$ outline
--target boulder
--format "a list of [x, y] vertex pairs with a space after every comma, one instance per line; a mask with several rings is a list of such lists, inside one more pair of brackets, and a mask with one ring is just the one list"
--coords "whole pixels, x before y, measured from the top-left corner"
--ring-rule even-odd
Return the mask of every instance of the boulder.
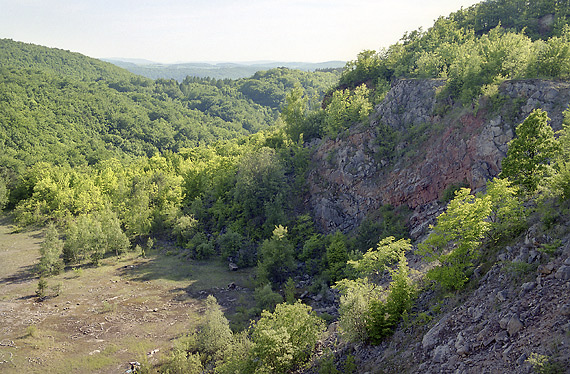
[[507, 325], [507, 331], [509, 334], [509, 336], [512, 336], [519, 332], [523, 327], [523, 325], [518, 316], [512, 316], [509, 320], [508, 324]]
[[558, 279], [566, 281], [570, 280], [570, 266], [562, 265], [555, 274], [555, 278]]
[[446, 317], [441, 320], [428, 331], [424, 336], [422, 340], [422, 347], [425, 349], [430, 349], [434, 347], [438, 342], [439, 338], [438, 337], [441, 331], [446, 327], [447, 321], [449, 317]]

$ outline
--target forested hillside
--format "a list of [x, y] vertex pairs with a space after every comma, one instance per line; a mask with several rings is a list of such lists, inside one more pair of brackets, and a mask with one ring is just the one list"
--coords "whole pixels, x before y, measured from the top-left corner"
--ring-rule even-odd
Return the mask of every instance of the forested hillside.
[[[549, 368], [561, 373], [569, 361], [568, 345], [559, 344], [557, 356], [546, 346], [548, 337], [522, 335], [545, 317], [540, 309], [505, 303], [505, 295], [464, 312], [465, 317], [485, 308], [467, 331], [450, 315], [454, 330], [431, 329], [441, 314], [460, 306], [474, 290], [502, 292], [489, 275], [501, 274], [501, 287], [512, 287], [511, 293], [540, 276], [555, 290], [563, 290], [570, 276], [567, 257], [570, 240], [568, 224], [570, 172], [568, 161], [570, 142], [567, 88], [570, 75], [570, 2], [564, 1], [489, 0], [438, 19], [430, 29], [408, 32], [399, 42], [382, 51], [362, 51], [339, 76], [332, 72], [302, 72], [279, 67], [237, 80], [187, 77], [184, 81], [147, 79], [73, 53], [1, 40], [0, 51], [7, 59], [0, 69], [0, 203], [20, 227], [46, 227], [46, 239], [40, 250], [38, 296], [53, 275], [134, 251], [142, 255], [162, 242], [162, 255], [175, 255], [182, 261], [219, 261], [233, 269], [249, 269], [255, 276], [250, 285], [254, 297], [249, 308], [240, 309], [241, 321], [229, 323], [213, 296], [207, 299], [200, 329], [180, 333], [171, 353], [155, 366], [164, 372], [279, 373], [298, 371], [328, 373], [380, 370], [387, 372], [437, 372], [443, 363], [450, 372], [485, 371], [497, 356], [509, 358], [497, 363], [503, 371]], [[561, 341], [568, 341], [568, 329], [557, 311], [551, 332]], [[555, 299], [541, 310], [566, 310], [567, 300]], [[557, 124], [553, 124], [544, 108], [556, 112]], [[530, 348], [524, 342], [534, 338], [538, 343]]]
[[151, 156], [158, 152], [174, 151], [253, 133], [273, 125], [284, 102], [286, 90], [300, 84], [308, 95], [318, 98], [338, 77], [332, 73], [309, 73], [285, 69], [277, 69], [238, 81], [189, 78], [180, 84], [173, 80], [160, 79], [155, 81], [129, 73], [112, 65], [74, 53], [6, 40], [0, 42], [0, 51], [2, 62], [1, 89], [3, 97], [0, 115], [2, 126], [0, 137], [4, 150], [3, 163], [18, 171], [40, 160], [56, 164], [83, 165], [114, 157], [121, 159], [142, 156]]

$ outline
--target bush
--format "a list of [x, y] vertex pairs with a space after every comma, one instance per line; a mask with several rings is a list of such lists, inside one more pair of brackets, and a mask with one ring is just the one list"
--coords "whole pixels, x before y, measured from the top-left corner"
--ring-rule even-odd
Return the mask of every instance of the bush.
[[347, 249], [346, 238], [342, 232], [338, 231], [330, 237], [329, 243], [326, 248], [327, 273], [332, 281], [337, 281], [344, 278], [346, 265], [349, 259]]
[[264, 311], [260, 319], [253, 327], [252, 335], [253, 343], [252, 353], [255, 359], [259, 359], [257, 369], [261, 372], [271, 372], [284, 373], [292, 370], [308, 360], [318, 340], [325, 329], [324, 322], [312, 312], [310, 307], [299, 302], [292, 304], [278, 304], [274, 313]]
[[0, 211], [8, 204], [9, 198], [9, 191], [7, 185], [7, 184], [2, 176], [0, 176]]
[[214, 296], [209, 295], [206, 300], [206, 309], [204, 317], [204, 324], [198, 333], [197, 338], [197, 347], [202, 357], [203, 362], [211, 361], [216, 362], [222, 359], [225, 351], [231, 342], [232, 336], [232, 332], [229, 326], [229, 322], [224, 315]]
[[552, 174], [552, 170], [550, 164], [559, 152], [559, 144], [555, 137], [551, 127], [548, 123], [549, 119], [546, 112], [536, 108], [516, 129], [516, 137], [510, 141], [506, 156], [501, 163], [502, 168], [501, 177], [509, 179], [530, 193], [534, 193], [537, 189], [539, 184], [546, 178]]
[[378, 300], [372, 300], [367, 315], [367, 333], [369, 338], [372, 343], [376, 344], [380, 343], [382, 339], [390, 335], [404, 313], [411, 309], [415, 291], [409, 276], [409, 270], [405, 256], [402, 253], [397, 268], [391, 271], [392, 281], [390, 284], [385, 302]]
[[63, 241], [59, 238], [59, 234], [54, 224], [48, 225], [44, 241], [40, 244], [40, 261], [38, 265], [38, 271], [40, 275], [46, 276], [59, 274], [63, 269], [64, 265], [61, 256], [63, 252]]
[[238, 254], [240, 249], [244, 244], [244, 239], [242, 235], [236, 232], [230, 230], [225, 233], [218, 236], [216, 240], [223, 258], [226, 259], [234, 259], [234, 262]]
[[69, 225], [67, 232], [67, 239], [64, 245], [63, 252], [63, 258], [66, 263], [80, 263], [89, 257], [96, 266], [105, 254], [113, 252], [118, 256], [129, 248], [130, 243], [126, 235], [122, 230], [117, 216], [112, 211], [108, 210], [99, 213], [79, 216], [73, 221]]
[[348, 264], [352, 266], [360, 276], [367, 276], [375, 274], [380, 274], [401, 258], [403, 254], [411, 249], [410, 239], [401, 239], [396, 242], [394, 237], [390, 236], [383, 239], [377, 244], [377, 250], [370, 249], [363, 255], [361, 259], [348, 261]]
[[260, 248], [260, 259], [258, 263], [258, 283], [263, 284], [269, 281], [274, 284], [279, 284], [283, 282], [287, 279], [289, 274], [294, 267], [294, 247], [287, 237], [287, 228], [280, 225], [275, 227], [271, 239], [264, 240]]
[[341, 291], [339, 311], [340, 316], [339, 325], [342, 334], [348, 341], [355, 342], [359, 342], [368, 341], [368, 331], [366, 317], [369, 311], [372, 300], [378, 300], [382, 295], [382, 288], [368, 281], [367, 277], [356, 280], [350, 280], [346, 279], [339, 282], [334, 286]]
[[174, 350], [170, 357], [168, 358], [166, 363], [162, 367], [163, 372], [166, 374], [201, 374], [204, 370], [200, 359], [200, 355], [198, 354], [189, 353], [183, 350]]
[[253, 343], [249, 337], [247, 331], [243, 331], [242, 333], [234, 335], [231, 344], [227, 347], [224, 356], [224, 360], [215, 369], [216, 374], [255, 373], [255, 365], [252, 354]]
[[473, 265], [473, 260], [479, 255], [476, 251], [483, 239], [489, 232], [492, 224], [488, 220], [492, 206], [490, 199], [484, 198], [477, 198], [470, 194], [470, 189], [463, 188], [456, 192], [456, 196], [449, 204], [447, 210], [438, 217], [436, 225], [427, 240], [420, 244], [420, 253], [427, 254], [430, 261], [438, 260], [441, 265], [429, 271], [427, 275], [430, 279], [437, 280], [445, 289], [461, 289], [468, 280], [466, 273], [467, 269]]
[[273, 291], [270, 284], [268, 283], [264, 285], [255, 289], [254, 293], [254, 297], [259, 311], [267, 310], [268, 311], [273, 311], [276, 305], [283, 302], [283, 297], [278, 293]]

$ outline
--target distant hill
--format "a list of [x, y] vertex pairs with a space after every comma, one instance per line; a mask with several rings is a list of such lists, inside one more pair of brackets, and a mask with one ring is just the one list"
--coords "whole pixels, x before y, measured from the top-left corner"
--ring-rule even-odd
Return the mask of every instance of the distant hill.
[[0, 39], [0, 59], [2, 67], [15, 67], [29, 69], [39, 70], [70, 78], [74, 78], [86, 81], [107, 80], [118, 80], [129, 79], [132, 75], [127, 71], [112, 64], [77, 53], [55, 48], [49, 48], [33, 44], [16, 41], [9, 39]]
[[144, 60], [118, 58], [102, 59], [102, 60], [123, 68], [133, 73], [153, 79], [175, 79], [180, 82], [184, 80], [187, 76], [203, 78], [226, 79], [236, 79], [249, 77], [260, 71], [283, 67], [305, 71], [325, 70], [334, 69], [341, 69], [345, 66], [345, 61], [333, 61], [317, 63], [265, 61], [236, 63], [230, 62], [214, 63], [194, 62], [171, 64], [166, 64], [156, 63]]
[[178, 82], [172, 78], [152, 80], [132, 73], [118, 66], [73, 52], [0, 38], [0, 150], [0, 165], [19, 171], [39, 161], [73, 165], [92, 164], [104, 159], [144, 156], [198, 146], [254, 133], [266, 129], [274, 124], [288, 91], [297, 85], [302, 86], [306, 94], [318, 101], [338, 80], [339, 72], [309, 72], [284, 68], [260, 71], [242, 79], [234, 80], [229, 79], [193, 78]]

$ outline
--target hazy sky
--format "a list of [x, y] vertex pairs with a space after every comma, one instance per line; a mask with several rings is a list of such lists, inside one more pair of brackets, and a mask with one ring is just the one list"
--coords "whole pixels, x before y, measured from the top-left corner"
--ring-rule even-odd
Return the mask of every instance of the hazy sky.
[[318, 62], [334, 60], [352, 60], [364, 49], [379, 49], [395, 43], [405, 32], [414, 30], [421, 26], [427, 28], [439, 17], [481, 1], [475, 0], [153, 0], [0, 0], [0, 37], [78, 52], [95, 58], [116, 57], [139, 58], [162, 62], [199, 61], [243, 61], [266, 60]]

